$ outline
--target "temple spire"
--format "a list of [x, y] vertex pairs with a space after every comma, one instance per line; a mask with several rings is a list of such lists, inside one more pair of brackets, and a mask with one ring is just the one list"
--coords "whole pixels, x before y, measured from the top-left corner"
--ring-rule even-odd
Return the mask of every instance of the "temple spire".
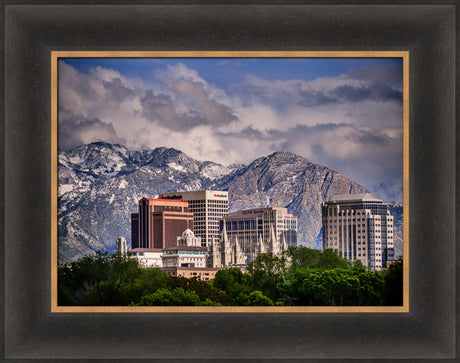
[[270, 239], [269, 239], [271, 247], [271, 251], [273, 254], [277, 254], [279, 252], [278, 243], [275, 232], [273, 226], [273, 224], [270, 224]]
[[225, 219], [223, 219], [223, 223], [222, 236], [222, 241], [224, 244], [228, 243], [228, 238], [226, 228], [226, 224]]

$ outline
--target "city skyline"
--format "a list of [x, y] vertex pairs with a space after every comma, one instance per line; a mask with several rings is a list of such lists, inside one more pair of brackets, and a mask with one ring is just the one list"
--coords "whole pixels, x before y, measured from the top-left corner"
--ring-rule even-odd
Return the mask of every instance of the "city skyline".
[[162, 146], [174, 147], [199, 160], [210, 160], [226, 165], [234, 163], [245, 163], [279, 150], [290, 151], [340, 172], [386, 200], [402, 201], [403, 166], [402, 58], [326, 58], [274, 59], [206, 58], [154, 59], [138, 58], [62, 58], [59, 62], [59, 147], [65, 150], [83, 144], [98, 141], [121, 144], [132, 150], [140, 150]]

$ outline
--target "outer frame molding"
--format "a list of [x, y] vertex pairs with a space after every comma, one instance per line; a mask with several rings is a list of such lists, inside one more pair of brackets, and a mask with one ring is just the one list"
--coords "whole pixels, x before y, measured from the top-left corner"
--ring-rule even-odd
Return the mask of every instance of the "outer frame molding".
[[[248, 312], [257, 313], [338, 313], [402, 313], [409, 312], [409, 264], [410, 260], [409, 247], [410, 243], [409, 238], [409, 133], [409, 51], [317, 51], [313, 52], [303, 51], [259, 51], [255, 52], [247, 51], [144, 51], [51, 51], [51, 198], [51, 312], [73, 312], [77, 313], [86, 312], [120, 312], [131, 313], [166, 312], [181, 313], [185, 312], [196, 313], [202, 312], [225, 313], [244, 313]], [[403, 135], [403, 185], [404, 195], [403, 238], [404, 242], [403, 251], [404, 260], [403, 273], [403, 304], [399, 306], [326, 306], [274, 307], [237, 307], [233, 306], [209, 307], [168, 307], [94, 306], [59, 306], [57, 302], [58, 238], [58, 154], [58, 77], [58, 59], [65, 58], [194, 58], [200, 58], [328, 58], [401, 58], [403, 71], [403, 113], [402, 117]]]
[[[455, 193], [455, 6], [449, 5], [344, 5], [281, 5], [274, 3], [263, 5], [168, 5], [162, 2], [157, 5], [52, 5], [44, 1], [37, 5], [2, 4], [5, 17], [5, 143], [4, 258], [1, 262], [5, 272], [2, 292], [5, 304], [2, 320], [4, 339], [3, 354], [6, 359], [111, 358], [280, 359], [425, 358], [442, 359], [455, 357], [455, 265], [455, 201], [452, 197]], [[410, 51], [410, 107], [410, 246], [411, 302], [409, 313], [290, 314], [274, 313], [210, 313], [112, 314], [96, 313], [74, 314], [52, 313], [50, 297], [51, 175], [51, 76], [50, 53], [54, 50], [127, 50], [148, 51], [195, 50], [320, 51], [343, 50], [378, 51]]]

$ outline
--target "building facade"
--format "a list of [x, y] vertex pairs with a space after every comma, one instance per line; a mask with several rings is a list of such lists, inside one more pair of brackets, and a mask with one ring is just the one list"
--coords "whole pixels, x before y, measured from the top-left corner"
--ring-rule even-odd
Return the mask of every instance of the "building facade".
[[131, 248], [139, 248], [140, 243], [139, 240], [139, 212], [137, 213], [131, 213]]
[[215, 275], [220, 269], [218, 268], [209, 268], [187, 267], [163, 267], [162, 270], [173, 276], [183, 277], [188, 278], [196, 278], [207, 281], [207, 280], [214, 279]]
[[207, 265], [207, 261], [208, 251], [207, 247], [201, 246], [201, 237], [195, 237], [193, 233], [190, 229], [187, 229], [183, 232], [181, 237], [177, 237], [177, 245], [175, 246], [164, 249], [161, 257], [163, 267], [180, 267], [201, 268], [205, 268]]
[[211, 246], [213, 239], [218, 239], [220, 235], [219, 230], [219, 221], [228, 214], [228, 192], [224, 191], [215, 191], [205, 190], [203, 191], [190, 191], [171, 193], [164, 193], [160, 194], [160, 198], [174, 200], [183, 200], [188, 202], [189, 211], [193, 213], [194, 219], [193, 231], [196, 236], [201, 238], [202, 244], [204, 246]]
[[115, 253], [123, 256], [127, 254], [127, 246], [126, 239], [123, 237], [121, 236], [117, 238], [116, 243], [116, 249], [114, 250], [117, 252]]
[[193, 229], [193, 213], [189, 212], [188, 202], [181, 200], [158, 199], [142, 198], [139, 202], [139, 212], [131, 214], [131, 223], [132, 231], [131, 236], [132, 240], [131, 247], [133, 249], [139, 248], [150, 249], [162, 249], [175, 246], [177, 242], [177, 238], [185, 229], [189, 228]]
[[362, 264], [376, 271], [387, 267], [387, 263], [394, 260], [394, 220], [383, 200], [371, 193], [362, 194], [338, 195], [322, 205], [323, 249], [331, 248], [337, 250], [341, 256], [351, 261], [361, 260]]
[[131, 249], [127, 251], [128, 257], [137, 259], [140, 265], [146, 268], [155, 267], [162, 268], [162, 258], [161, 260], [162, 253], [162, 249], [154, 249], [138, 248], [134, 248], [136, 249]]
[[246, 263], [246, 257], [239, 242], [237, 237], [234, 237], [231, 241], [228, 237], [224, 222], [220, 240], [214, 239], [209, 249], [208, 262], [208, 266], [213, 268], [232, 267], [243, 267]]
[[230, 240], [237, 238], [246, 256], [246, 262], [251, 262], [259, 253], [271, 252], [275, 254], [279, 253], [288, 247], [297, 245], [297, 218], [287, 212], [287, 208], [277, 207], [265, 207], [240, 211], [228, 214], [220, 224], [222, 231], [225, 227], [227, 235]]

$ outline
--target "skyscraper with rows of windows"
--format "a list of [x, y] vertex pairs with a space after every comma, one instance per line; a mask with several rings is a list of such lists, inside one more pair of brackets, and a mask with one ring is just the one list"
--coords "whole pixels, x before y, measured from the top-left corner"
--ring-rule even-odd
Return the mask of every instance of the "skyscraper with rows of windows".
[[193, 213], [194, 225], [193, 229], [194, 235], [201, 238], [202, 246], [211, 246], [213, 239], [220, 239], [219, 226], [219, 221], [228, 214], [228, 191], [221, 191], [203, 190], [201, 191], [188, 191], [169, 193], [164, 193], [160, 194], [160, 198], [176, 200], [183, 200], [188, 202], [189, 211]]
[[323, 249], [331, 248], [339, 251], [340, 255], [351, 261], [361, 260], [362, 264], [376, 271], [386, 267], [388, 262], [394, 261], [394, 222], [386, 204], [379, 198], [370, 192], [362, 194], [338, 195], [333, 197], [327, 202], [323, 203], [322, 208]]

